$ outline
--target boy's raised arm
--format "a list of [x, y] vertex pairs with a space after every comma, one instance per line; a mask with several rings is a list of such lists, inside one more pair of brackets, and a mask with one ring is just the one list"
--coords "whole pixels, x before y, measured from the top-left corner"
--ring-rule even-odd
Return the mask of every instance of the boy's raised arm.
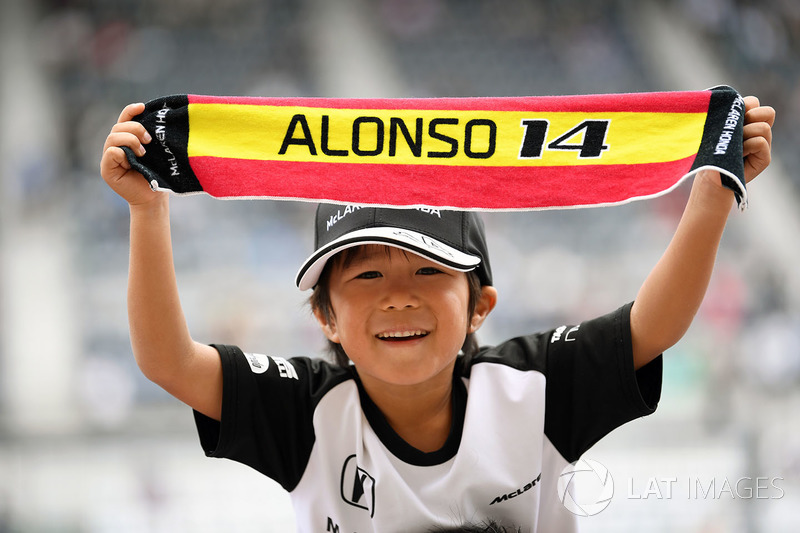
[[[722, 235], [733, 201], [733, 193], [721, 185], [719, 173], [708, 171], [701, 173], [695, 178], [687, 205], [674, 235], [665, 252], [641, 287], [631, 310], [631, 328], [634, 364], [637, 369], [648, 363], [679, 340], [687, 330], [700, 306], [708, 286]], [[775, 117], [774, 108], [760, 105], [757, 97], [745, 97], [744, 155], [745, 159], [745, 179], [749, 182], [769, 165], [772, 136], [771, 130]]]
[[128, 310], [131, 341], [134, 355], [140, 368], [145, 375], [175, 397], [207, 416], [219, 420], [221, 413], [222, 385], [222, 371], [219, 356], [214, 348], [194, 341], [189, 333], [180, 302], [173, 262], [169, 217], [169, 198], [167, 193], [153, 192], [142, 175], [131, 168], [120, 146], [127, 146], [140, 156], [151, 139], [142, 125], [130, 120], [145, 109], [143, 104], [131, 104], [125, 108], [107, 138], [101, 161], [101, 173], [106, 183], [129, 203], [131, 220], [130, 231], [130, 256], [128, 290]]

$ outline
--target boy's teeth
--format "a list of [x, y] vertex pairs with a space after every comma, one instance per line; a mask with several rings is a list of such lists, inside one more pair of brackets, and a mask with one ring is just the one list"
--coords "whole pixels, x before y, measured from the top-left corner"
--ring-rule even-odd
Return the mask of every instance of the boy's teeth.
[[422, 336], [426, 334], [426, 332], [422, 330], [412, 330], [414, 331], [390, 332], [382, 333], [378, 334], [378, 338], [402, 338], [418, 336]]

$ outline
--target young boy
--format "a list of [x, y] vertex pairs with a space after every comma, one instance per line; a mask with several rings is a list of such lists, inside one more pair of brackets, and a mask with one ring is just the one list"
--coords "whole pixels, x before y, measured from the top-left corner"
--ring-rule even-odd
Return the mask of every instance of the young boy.
[[[639, 291], [636, 300], [603, 317], [477, 350], [473, 337], [497, 301], [482, 223], [476, 214], [442, 210], [406, 210], [320, 205], [316, 222], [316, 251], [302, 266], [296, 282], [301, 289], [314, 288], [311, 305], [322, 330], [336, 352], [337, 365], [310, 358], [285, 359], [245, 352], [234, 346], [209, 346], [195, 342], [189, 333], [179, 301], [172, 258], [167, 194], [153, 193], [145, 179], [130, 168], [120, 145], [141, 154], [150, 137], [140, 124], [130, 120], [144, 109], [141, 103], [126, 107], [107, 139], [100, 168], [105, 181], [131, 205], [131, 244], [128, 307], [133, 351], [143, 374], [194, 409], [201, 442], [208, 455], [241, 461], [279, 482], [292, 495], [299, 531], [422, 531], [467, 523], [492, 522], [524, 531], [572, 531], [576, 522], [558, 500], [556, 484], [560, 471], [616, 426], [654, 411], [660, 395], [661, 353], [682, 338], [703, 299], [733, 197], [713, 171], [696, 176], [686, 209], [672, 242]], [[747, 97], [744, 136], [746, 180], [751, 180], [769, 165], [774, 110]]]

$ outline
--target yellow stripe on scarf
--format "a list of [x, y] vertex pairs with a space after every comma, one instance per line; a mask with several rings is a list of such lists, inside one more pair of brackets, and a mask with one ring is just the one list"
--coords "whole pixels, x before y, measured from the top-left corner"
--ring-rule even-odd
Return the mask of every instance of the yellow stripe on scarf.
[[544, 112], [393, 109], [353, 109], [227, 104], [190, 104], [188, 155], [275, 161], [467, 166], [558, 166], [655, 163], [679, 160], [694, 155], [700, 146], [706, 113], [584, 112]]

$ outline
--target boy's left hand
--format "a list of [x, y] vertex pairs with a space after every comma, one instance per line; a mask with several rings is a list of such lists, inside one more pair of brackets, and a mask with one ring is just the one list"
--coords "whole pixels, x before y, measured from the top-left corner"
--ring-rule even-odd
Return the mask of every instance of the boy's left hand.
[[743, 98], [745, 103], [745, 117], [743, 133], [743, 149], [745, 181], [749, 182], [766, 169], [771, 160], [772, 127], [776, 116], [775, 110], [769, 106], [761, 106], [758, 98], [754, 96], [748, 96]]

